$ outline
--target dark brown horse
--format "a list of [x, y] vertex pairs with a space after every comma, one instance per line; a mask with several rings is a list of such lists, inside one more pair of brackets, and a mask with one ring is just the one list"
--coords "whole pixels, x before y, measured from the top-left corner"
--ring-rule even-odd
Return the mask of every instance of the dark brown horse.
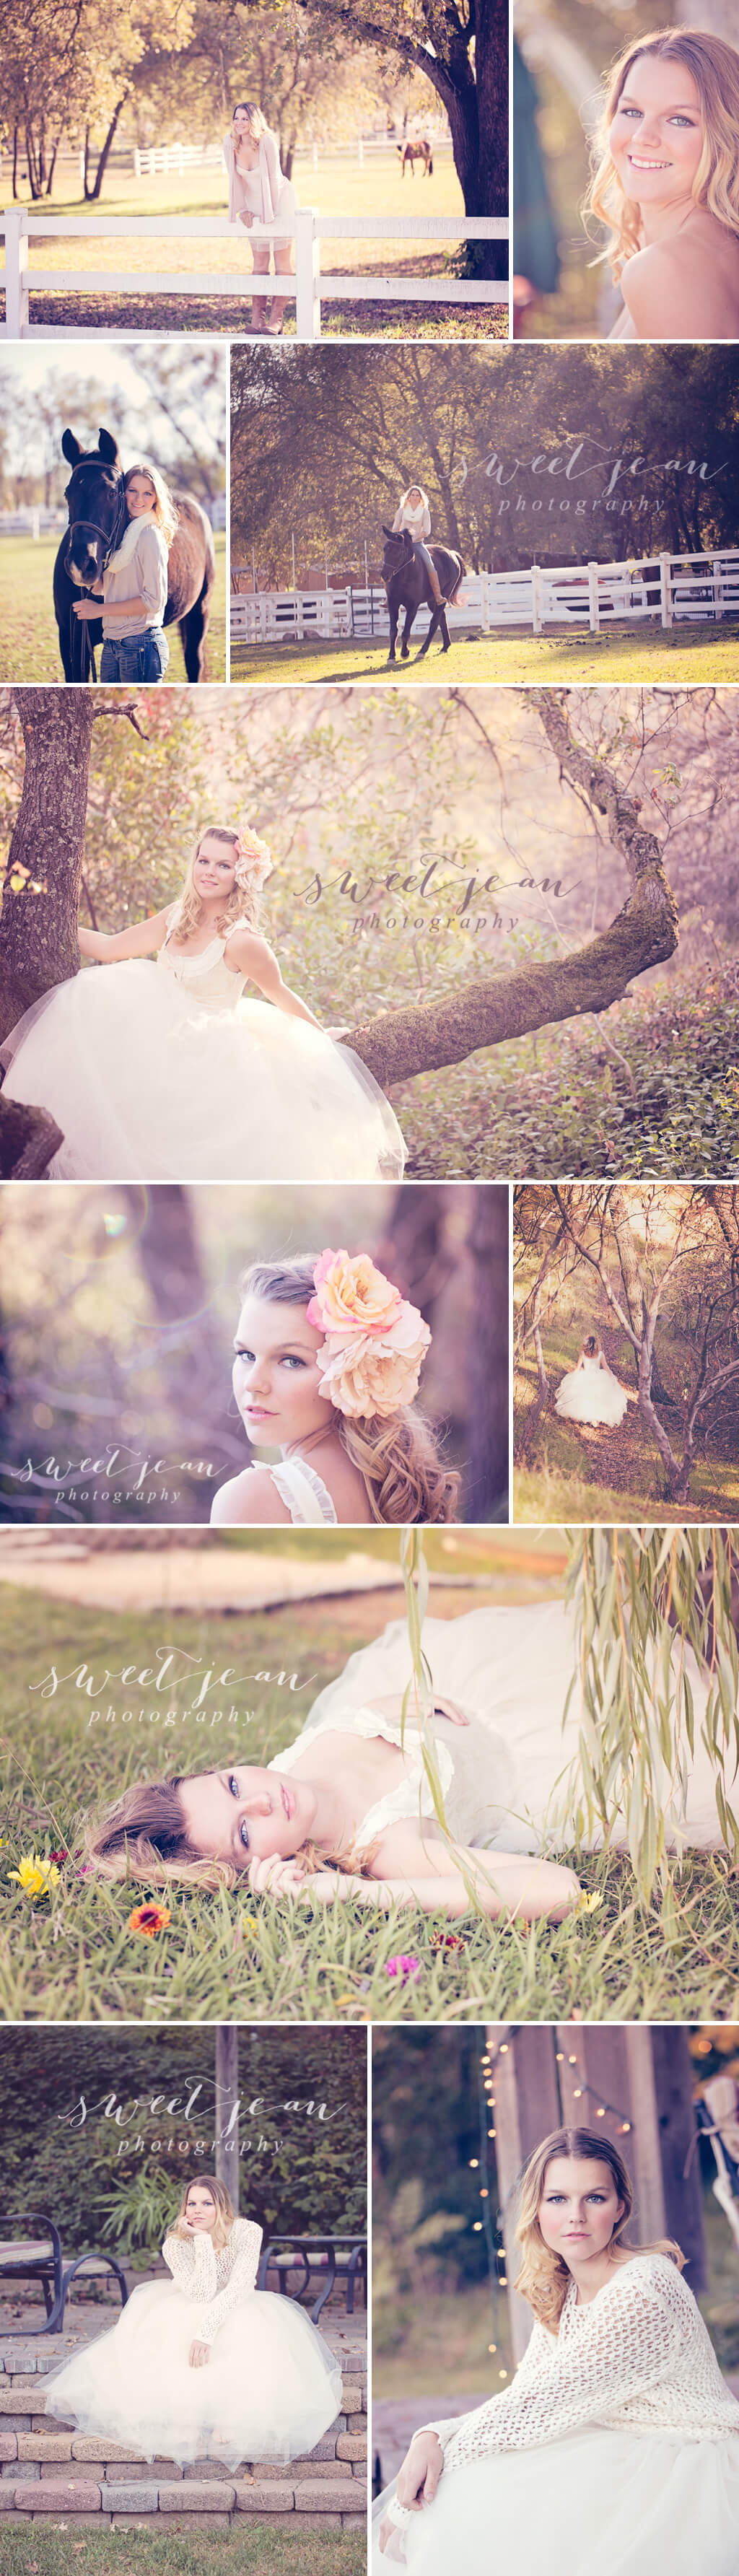
[[431, 147], [427, 140], [405, 141], [403, 145], [398, 144], [396, 148], [401, 158], [402, 170], [402, 177], [405, 177], [406, 165], [410, 168], [411, 175], [415, 177], [415, 160], [420, 160], [427, 175], [433, 175], [433, 161]]
[[[122, 466], [116, 439], [108, 430], [99, 428], [97, 450], [85, 451], [71, 429], [64, 429], [61, 450], [73, 469], [65, 491], [70, 523], [60, 543], [54, 567], [53, 596], [65, 682], [95, 680], [94, 647], [102, 641], [102, 619], [82, 620], [74, 616], [74, 601], [89, 596], [121, 538], [127, 519]], [[204, 651], [215, 573], [215, 557], [212, 528], [199, 503], [188, 495], [173, 494], [178, 521], [168, 558], [168, 596], [163, 623], [179, 625], [188, 682], [198, 683], [204, 677]]]
[[409, 531], [395, 532], [382, 525], [385, 542], [382, 570], [390, 617], [389, 663], [394, 663], [399, 615], [404, 612], [401, 658], [409, 658], [409, 639], [417, 611], [424, 604], [430, 608], [431, 614], [427, 635], [415, 659], [420, 659], [427, 653], [434, 633], [439, 629], [444, 652], [449, 649], [450, 642], [445, 609], [456, 597], [467, 568], [458, 551], [438, 545], [428, 547], [443, 597], [440, 604], [433, 600], [428, 572], [418, 549], [414, 547]]

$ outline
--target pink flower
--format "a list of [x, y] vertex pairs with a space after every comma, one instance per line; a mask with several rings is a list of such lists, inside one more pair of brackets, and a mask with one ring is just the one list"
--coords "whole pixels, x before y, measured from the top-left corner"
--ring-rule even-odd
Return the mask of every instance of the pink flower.
[[238, 886], [260, 889], [273, 869], [268, 844], [247, 826], [243, 826], [235, 844], [236, 858], [235, 877]]
[[314, 1269], [316, 1291], [307, 1308], [308, 1320], [325, 1334], [320, 1389], [344, 1415], [367, 1419], [388, 1418], [413, 1399], [417, 1391], [422, 1362], [432, 1337], [420, 1314], [381, 1273], [366, 1254], [350, 1257], [346, 1250], [323, 1252]]
[[403, 1302], [398, 1291], [375, 1266], [368, 1254], [351, 1256], [343, 1249], [336, 1252], [329, 1249], [322, 1253], [314, 1269], [315, 1294], [307, 1309], [309, 1321], [327, 1333], [356, 1334], [384, 1334], [401, 1314]]
[[417, 1957], [407, 1954], [396, 1954], [386, 1963], [386, 1973], [390, 1976], [399, 1976], [402, 1982], [415, 1977], [420, 1973], [421, 1963]]

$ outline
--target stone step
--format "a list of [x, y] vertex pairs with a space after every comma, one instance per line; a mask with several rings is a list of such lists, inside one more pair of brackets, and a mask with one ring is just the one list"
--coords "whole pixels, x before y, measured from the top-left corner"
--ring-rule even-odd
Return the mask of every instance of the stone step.
[[64, 2477], [59, 2468], [18, 2480], [6, 2477], [0, 2489], [0, 2520], [35, 2520], [54, 2514], [74, 2519], [118, 2522], [121, 2518], [160, 2527], [182, 2527], [182, 2517], [218, 2518], [223, 2527], [241, 2514], [290, 2526], [364, 2529], [366, 2517], [366, 2473], [348, 2470], [338, 2476], [305, 2477], [299, 2465], [270, 2476], [159, 2475], [155, 2464], [142, 2465], [142, 2476], [108, 2476], [102, 2468], [96, 2480], [90, 2473]]

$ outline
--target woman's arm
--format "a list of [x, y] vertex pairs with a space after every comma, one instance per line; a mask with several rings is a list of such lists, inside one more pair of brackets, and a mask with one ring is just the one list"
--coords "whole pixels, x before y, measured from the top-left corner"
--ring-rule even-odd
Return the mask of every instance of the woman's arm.
[[263, 2230], [256, 2222], [236, 2220], [239, 2233], [238, 2249], [229, 2279], [224, 2288], [210, 2302], [200, 2323], [199, 2334], [204, 2344], [211, 2345], [225, 2319], [255, 2288]]
[[266, 941], [258, 935], [247, 930], [235, 931], [226, 944], [225, 957], [230, 968], [247, 976], [274, 1006], [289, 1015], [297, 1017], [318, 1028], [320, 1024], [308, 1006], [284, 983], [278, 961]]
[[[508, 1854], [492, 1855], [469, 1849], [458, 1851], [458, 1867], [440, 1838], [435, 1848], [431, 1835], [424, 1845], [420, 1833], [408, 1828], [406, 1864], [393, 1852], [392, 1875], [382, 1864], [391, 1835], [387, 1834], [373, 1854], [371, 1877], [330, 1869], [307, 1875], [299, 1854], [287, 1863], [274, 1858], [251, 1863], [248, 1874], [254, 1892], [285, 1896], [315, 1905], [351, 1901], [390, 1913], [396, 1905], [454, 1919], [474, 1914], [476, 1905], [487, 1918], [563, 1920], [577, 1902], [581, 1891], [575, 1873], [554, 1863]], [[402, 1834], [402, 1827], [391, 1828], [393, 1840]]]
[[169, 913], [165, 910], [150, 918], [136, 923], [119, 934], [103, 934], [80, 924], [78, 931], [79, 946], [82, 955], [102, 962], [141, 957], [160, 950], [166, 937]]

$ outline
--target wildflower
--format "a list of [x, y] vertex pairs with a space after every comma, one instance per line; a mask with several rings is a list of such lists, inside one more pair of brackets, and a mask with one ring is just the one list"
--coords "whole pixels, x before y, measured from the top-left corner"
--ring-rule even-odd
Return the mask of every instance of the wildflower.
[[128, 1929], [133, 1932], [139, 1932], [146, 1937], [153, 1938], [170, 1924], [171, 1918], [170, 1909], [153, 1902], [134, 1908], [128, 1920]]
[[407, 1954], [396, 1954], [387, 1962], [386, 1969], [388, 1976], [399, 1977], [404, 1984], [408, 1979], [415, 1978], [420, 1972], [421, 1962], [417, 1957]]
[[254, 1915], [247, 1914], [241, 1916], [241, 1927], [243, 1931], [254, 1935], [258, 1934], [259, 1928], [258, 1920]]
[[16, 1881], [33, 1903], [39, 1898], [48, 1896], [52, 1887], [59, 1882], [60, 1872], [53, 1860], [34, 1852], [21, 1857], [18, 1869], [10, 1872], [10, 1879]]
[[50, 1856], [52, 1864], [58, 1864], [61, 1869], [70, 1857], [67, 1847], [61, 1847], [52, 1851]]
[[444, 1932], [438, 1929], [431, 1935], [430, 1944], [432, 1951], [442, 1954], [446, 1952], [460, 1952], [466, 1950], [467, 1942], [462, 1937], [450, 1932]]
[[575, 1914], [579, 1915], [592, 1913], [600, 1907], [604, 1901], [602, 1893], [596, 1892], [583, 1892], [574, 1909]]

